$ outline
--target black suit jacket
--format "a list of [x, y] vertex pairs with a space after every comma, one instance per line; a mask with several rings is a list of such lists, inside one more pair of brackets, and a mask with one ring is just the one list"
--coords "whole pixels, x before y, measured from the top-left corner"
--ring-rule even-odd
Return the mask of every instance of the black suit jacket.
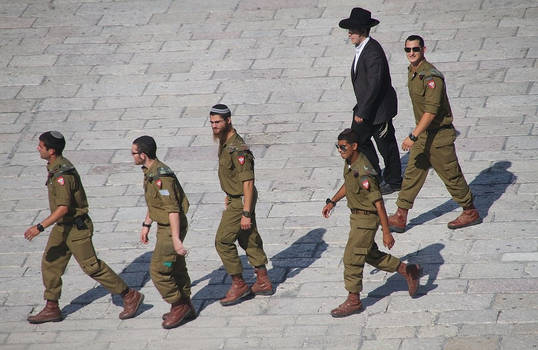
[[361, 53], [357, 66], [356, 72], [351, 67], [351, 78], [357, 103], [354, 109], [354, 114], [364, 119], [368, 122], [374, 125], [384, 123], [392, 119], [397, 113], [397, 99], [395, 90], [392, 86], [388, 62], [384, 51], [379, 42], [370, 37], [368, 42]]

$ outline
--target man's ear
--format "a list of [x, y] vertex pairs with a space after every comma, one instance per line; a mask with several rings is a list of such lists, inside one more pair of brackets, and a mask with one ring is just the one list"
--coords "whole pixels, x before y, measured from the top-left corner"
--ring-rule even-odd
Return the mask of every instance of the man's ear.
[[352, 142], [352, 147], [351, 147], [353, 151], [357, 151], [358, 149], [358, 143], [354, 142], [353, 144]]

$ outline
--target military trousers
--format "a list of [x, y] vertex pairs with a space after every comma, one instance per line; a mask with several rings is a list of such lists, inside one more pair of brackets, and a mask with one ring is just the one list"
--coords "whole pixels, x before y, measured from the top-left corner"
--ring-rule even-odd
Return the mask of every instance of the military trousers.
[[[258, 232], [256, 224], [255, 211], [251, 210], [251, 228], [248, 230], [242, 230], [240, 224], [242, 215], [243, 207], [242, 197], [233, 198], [229, 197], [227, 208], [223, 212], [220, 224], [217, 231], [215, 241], [215, 246], [217, 251], [228, 274], [232, 275], [241, 274], [243, 269], [238, 253], [235, 241], [238, 241], [239, 245], [245, 250], [249, 263], [255, 267], [267, 264], [267, 257], [263, 249], [263, 243], [261, 237]], [[253, 203], [253, 209], [255, 206], [255, 197]]]
[[[191, 282], [187, 269], [185, 256], [177, 254], [173, 246], [170, 226], [159, 224], [157, 230], [157, 241], [152, 256], [150, 266], [150, 275], [153, 283], [165, 301], [172, 304], [178, 301], [182, 298], [188, 298], [191, 294]], [[187, 233], [186, 218], [182, 215], [181, 219], [180, 240], [183, 242]]]
[[104, 262], [97, 258], [92, 240], [93, 230], [93, 223], [88, 216], [84, 221], [86, 229], [78, 229], [76, 225], [70, 224], [56, 224], [51, 231], [42, 259], [42, 277], [45, 288], [44, 299], [56, 301], [60, 299], [62, 284], [62, 276], [72, 255], [73, 255], [84, 272], [89, 276], [98, 282], [111, 293], [115, 294], [119, 294], [128, 288], [127, 284]]
[[380, 223], [379, 218], [376, 214], [367, 214], [359, 213], [350, 215], [350, 229], [349, 236], [344, 253], [344, 277], [345, 289], [352, 293], [360, 293], [363, 288], [362, 282], [364, 265], [367, 263], [381, 270], [389, 272], [395, 272], [400, 264], [400, 259], [379, 250], [377, 245], [374, 240], [376, 232]]
[[405, 172], [400, 192], [396, 203], [398, 207], [405, 209], [412, 209], [414, 201], [425, 182], [430, 166], [434, 169], [443, 182], [454, 201], [464, 208], [470, 207], [473, 203], [473, 196], [460, 167], [456, 153], [454, 141], [456, 137], [455, 130], [451, 128], [432, 131], [427, 131], [421, 134], [410, 150], [408, 163]]

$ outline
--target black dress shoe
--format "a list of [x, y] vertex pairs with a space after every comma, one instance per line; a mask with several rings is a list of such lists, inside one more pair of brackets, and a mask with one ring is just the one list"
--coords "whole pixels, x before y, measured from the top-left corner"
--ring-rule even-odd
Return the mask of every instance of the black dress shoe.
[[385, 182], [382, 182], [380, 186], [380, 191], [382, 195], [387, 195], [392, 193], [395, 192], [395, 189], [389, 184]]

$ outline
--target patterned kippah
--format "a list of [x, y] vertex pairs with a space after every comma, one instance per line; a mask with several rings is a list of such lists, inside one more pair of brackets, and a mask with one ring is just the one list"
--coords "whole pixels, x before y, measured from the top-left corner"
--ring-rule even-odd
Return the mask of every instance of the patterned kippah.
[[58, 139], [64, 139], [64, 136], [58, 131], [50, 131], [50, 135], [55, 138]]
[[215, 114], [225, 115], [226, 114], [231, 114], [231, 112], [229, 108], [226, 105], [222, 104], [219, 104], [215, 105], [211, 108], [210, 113]]

